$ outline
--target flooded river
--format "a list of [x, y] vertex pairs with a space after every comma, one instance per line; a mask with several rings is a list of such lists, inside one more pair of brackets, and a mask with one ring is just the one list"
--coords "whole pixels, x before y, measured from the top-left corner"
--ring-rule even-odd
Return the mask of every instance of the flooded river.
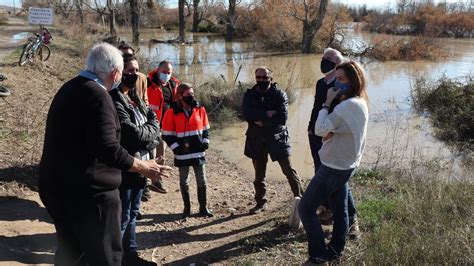
[[[414, 77], [421, 76], [432, 79], [437, 79], [443, 75], [453, 78], [474, 73], [474, 40], [444, 39], [440, 41], [450, 54], [449, 59], [440, 61], [410, 61], [372, 62], [364, 65], [368, 80], [368, 89], [370, 100], [370, 120], [367, 145], [362, 163], [369, 167], [376, 165], [387, 164], [391, 165], [409, 163], [412, 159], [423, 157], [434, 160], [445, 159], [448, 163], [453, 156], [444, 145], [432, 137], [430, 128], [427, 122], [411, 113], [410, 90]], [[270, 67], [274, 72], [274, 80], [284, 87], [290, 86], [295, 91], [296, 99], [290, 106], [288, 123], [293, 150], [293, 160], [295, 167], [303, 178], [310, 178], [313, 174], [313, 167], [306, 131], [312, 107], [316, 81], [322, 77], [319, 68], [321, 55], [282, 54], [272, 53], [257, 50], [252, 43], [238, 42], [227, 43], [219, 36], [196, 34], [187, 37], [194, 41], [194, 45], [145, 44], [140, 45], [140, 54], [148, 60], [148, 67], [153, 68], [162, 60], [170, 60], [174, 65], [177, 76], [186, 81], [193, 82], [198, 85], [213, 77], [221, 75], [227, 80], [233, 80], [242, 66], [238, 79], [243, 82], [252, 82], [255, 68], [262, 65]], [[251, 172], [253, 168], [250, 160], [243, 155], [246, 123], [238, 123], [225, 129], [213, 138], [213, 146], [222, 151], [226, 157]], [[278, 178], [284, 178], [277, 163], [269, 164], [268, 175]], [[352, 33], [353, 40], [363, 40], [370, 37], [360, 33]], [[176, 37], [173, 33], [150, 37], [164, 40]]]

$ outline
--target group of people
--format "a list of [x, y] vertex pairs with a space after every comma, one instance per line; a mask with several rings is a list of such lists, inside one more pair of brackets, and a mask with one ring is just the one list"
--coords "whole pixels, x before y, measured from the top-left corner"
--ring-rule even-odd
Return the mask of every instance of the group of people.
[[[368, 98], [364, 71], [355, 61], [345, 61], [341, 53], [335, 49], [327, 48], [323, 54], [320, 67], [324, 77], [317, 82], [311, 118], [308, 127], [309, 144], [314, 162], [315, 175], [303, 194], [300, 177], [292, 166], [290, 157], [291, 149], [286, 123], [288, 116], [288, 101], [286, 93], [278, 88], [277, 83], [273, 83], [272, 71], [264, 66], [255, 70], [256, 85], [244, 94], [242, 112], [248, 124], [245, 147], [245, 155], [251, 158], [254, 166], [255, 174], [254, 184], [256, 205], [250, 212], [256, 213], [264, 210], [267, 202], [265, 198], [266, 186], [264, 181], [268, 156], [274, 161], [278, 162], [289, 183], [294, 196], [301, 197], [298, 207], [298, 212], [308, 238], [309, 263], [320, 264], [339, 258], [342, 254], [348, 233], [357, 238], [359, 231], [354, 200], [348, 182], [360, 162], [365, 143], [368, 118]], [[326, 220], [329, 212], [333, 225], [331, 241], [326, 245], [322, 228], [320, 216]]]
[[[123, 44], [118, 49], [108, 43], [95, 45], [89, 52], [84, 70], [76, 77], [64, 84], [55, 95], [48, 114], [43, 152], [40, 165], [40, 197], [54, 222], [58, 241], [55, 265], [157, 265], [139, 256], [135, 230], [137, 221], [140, 217], [140, 202], [148, 200], [147, 187], [162, 194], [167, 192], [163, 181], [171, 168], [163, 165], [166, 147], [174, 153], [174, 164], [179, 170], [180, 190], [184, 206], [181, 218], [191, 217], [189, 173], [192, 166], [196, 177], [199, 208], [198, 217], [214, 217], [208, 207], [205, 151], [209, 148], [209, 123], [206, 110], [194, 97], [195, 87], [172, 76], [172, 63], [164, 60], [147, 76], [139, 72], [139, 63], [131, 46]], [[325, 77], [317, 82], [314, 105], [308, 129], [310, 144], [315, 166], [315, 175], [305, 192], [297, 172], [292, 166], [290, 138], [286, 124], [288, 117], [288, 97], [273, 81], [272, 71], [266, 67], [260, 67], [255, 70], [256, 85], [244, 92], [242, 112], [248, 124], [244, 154], [252, 159], [255, 172], [254, 188], [256, 205], [249, 212], [253, 214], [265, 211], [267, 205], [265, 176], [268, 156], [279, 164], [290, 185], [293, 195], [301, 198], [298, 211], [308, 237], [310, 262], [322, 263], [341, 256], [349, 228], [357, 229], [354, 201], [347, 183], [360, 161], [365, 141], [368, 113], [364, 73], [358, 64], [352, 61], [345, 62], [339, 51], [329, 48], [324, 53], [320, 68]], [[334, 224], [331, 242], [326, 246], [317, 211], [332, 210]]]

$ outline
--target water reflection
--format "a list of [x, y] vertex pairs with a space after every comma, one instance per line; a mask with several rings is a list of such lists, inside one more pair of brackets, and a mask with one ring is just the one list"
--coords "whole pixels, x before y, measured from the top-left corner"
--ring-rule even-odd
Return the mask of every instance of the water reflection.
[[[313, 172], [306, 131], [313, 102], [314, 86], [317, 80], [322, 77], [319, 68], [321, 55], [277, 54], [266, 51], [256, 51], [252, 43], [236, 42], [226, 42], [219, 36], [197, 35], [188, 36], [195, 43], [191, 45], [149, 44], [140, 46], [141, 53], [149, 60], [149, 68], [155, 68], [159, 61], [167, 59], [172, 62], [180, 79], [202, 85], [208, 79], [222, 75], [227, 81], [233, 81], [241, 65], [242, 67], [239, 80], [243, 82], [252, 82], [255, 68], [262, 65], [270, 67], [274, 72], [274, 79], [284, 87], [293, 88], [296, 94], [296, 100], [290, 107], [289, 120], [288, 124], [292, 141], [295, 166], [303, 177], [311, 177]], [[449, 158], [450, 154], [445, 146], [430, 135], [431, 130], [425, 122], [410, 114], [410, 88], [414, 77], [419, 76], [436, 79], [442, 76], [455, 77], [473, 74], [474, 64], [474, 40], [464, 40], [444, 39], [440, 41], [451, 55], [450, 59], [435, 62], [422, 60], [416, 61], [373, 62], [364, 65], [368, 80], [371, 119], [369, 129], [368, 144], [363, 163], [374, 165], [383, 160], [394, 160], [409, 161], [409, 155], [418, 154], [422, 156], [440, 155]], [[241, 165], [245, 169], [253, 169], [249, 159], [243, 156], [245, 123], [241, 123], [225, 129], [214, 143], [233, 161]], [[371, 39], [370, 35], [352, 32], [347, 38], [357, 41]], [[283, 178], [277, 165], [269, 165], [269, 174]], [[159, 39], [175, 38], [176, 34], [161, 35]], [[235, 147], [241, 147], [237, 153]]]
[[12, 43], [16, 43], [21, 41], [27, 38], [29, 33], [27, 32], [23, 32], [15, 34], [11, 37], [11, 38], [9, 42]]

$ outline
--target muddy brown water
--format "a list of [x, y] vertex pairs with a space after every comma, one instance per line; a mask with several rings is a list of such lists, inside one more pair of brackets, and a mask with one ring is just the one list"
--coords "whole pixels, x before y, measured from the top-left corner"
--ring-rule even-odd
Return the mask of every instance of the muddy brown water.
[[[454, 156], [445, 145], [432, 136], [432, 130], [426, 120], [411, 113], [410, 89], [415, 77], [421, 76], [431, 79], [437, 79], [444, 75], [448, 77], [456, 77], [474, 74], [474, 40], [441, 39], [441, 43], [450, 55], [449, 59], [437, 61], [407, 61], [371, 62], [363, 65], [367, 76], [370, 101], [370, 118], [367, 145], [363, 159], [364, 166], [387, 165], [396, 166], [410, 163], [412, 159], [443, 160], [448, 163], [459, 165]], [[259, 50], [248, 42], [225, 42], [220, 36], [196, 34], [187, 37], [194, 41], [193, 45], [150, 44], [140, 46], [140, 52], [148, 61], [148, 67], [153, 68], [162, 60], [170, 60], [175, 66], [176, 74], [185, 80], [199, 84], [210, 78], [222, 75], [227, 80], [232, 82], [242, 66], [238, 79], [243, 82], [251, 82], [255, 68], [264, 64], [274, 70], [274, 80], [286, 87], [290, 86], [296, 94], [296, 100], [290, 106], [288, 124], [292, 142], [294, 166], [303, 178], [310, 178], [314, 172], [307, 136], [307, 127], [313, 103], [314, 87], [317, 80], [322, 77], [319, 68], [321, 55], [279, 54]], [[241, 122], [228, 127], [213, 138], [214, 146], [223, 151], [227, 158], [251, 172], [253, 168], [250, 160], [243, 155], [246, 123]], [[278, 164], [269, 164], [268, 175], [284, 179]], [[352, 32], [350, 36], [355, 43], [369, 40], [373, 35]], [[451, 177], [465, 177], [469, 175], [462, 167], [451, 167]], [[175, 38], [175, 34], [163, 34], [153, 37], [161, 40]], [[459, 169], [453, 173], [454, 168]]]

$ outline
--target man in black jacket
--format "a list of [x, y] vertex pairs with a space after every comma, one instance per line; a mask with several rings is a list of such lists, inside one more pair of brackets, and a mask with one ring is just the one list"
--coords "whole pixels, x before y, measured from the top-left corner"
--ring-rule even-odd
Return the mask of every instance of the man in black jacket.
[[140, 173], [150, 178], [157, 178], [163, 170], [170, 167], [159, 166], [154, 160], [142, 161], [131, 156], [120, 144], [120, 126], [116, 110], [110, 96], [107, 91], [120, 81], [123, 68], [123, 59], [116, 47], [103, 43], [92, 48], [86, 60], [86, 68], [76, 77], [64, 84], [55, 95], [48, 114], [43, 152], [40, 166], [39, 189], [41, 199], [53, 220], [56, 228], [58, 244], [55, 259], [55, 265], [121, 265], [122, 251], [120, 228], [120, 200], [118, 190], [121, 180], [121, 170]]
[[264, 181], [266, 172], [266, 166], [269, 154], [273, 161], [278, 161], [283, 172], [287, 178], [293, 193], [295, 197], [302, 197], [301, 181], [296, 171], [292, 167], [290, 157], [291, 149], [288, 131], [286, 126], [286, 122], [288, 117], [288, 101], [286, 93], [278, 88], [276, 83], [270, 83], [273, 79], [271, 70], [265, 67], [260, 67], [255, 72], [257, 85], [245, 92], [242, 105], [243, 114], [248, 123], [248, 128], [246, 134], [245, 155], [251, 158], [255, 169], [255, 180], [254, 182], [256, 206], [251, 211], [251, 213], [257, 213], [264, 210], [267, 200], [265, 197], [266, 191], [266, 185]]

